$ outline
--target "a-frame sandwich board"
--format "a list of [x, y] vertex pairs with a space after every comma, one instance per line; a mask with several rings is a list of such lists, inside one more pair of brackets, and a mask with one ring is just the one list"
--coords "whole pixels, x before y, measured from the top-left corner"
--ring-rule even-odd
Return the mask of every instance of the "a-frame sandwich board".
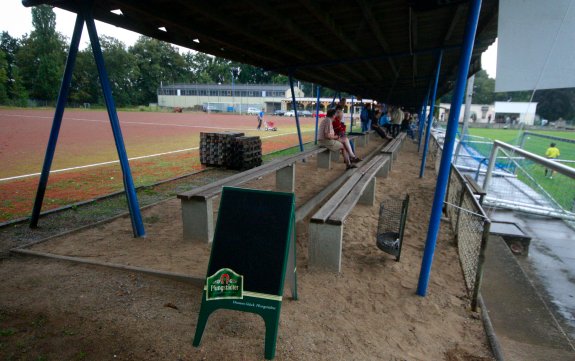
[[[202, 295], [202, 300], [193, 345], [199, 346], [208, 319], [211, 313], [219, 309], [227, 309], [258, 314], [263, 318], [266, 326], [265, 339], [265, 359], [274, 359], [279, 319], [283, 295], [284, 279], [288, 278], [293, 298], [297, 299], [295, 256], [295, 194], [258, 190], [224, 187], [221, 198], [218, 216], [207, 273], [207, 279]], [[287, 278], [285, 272], [289, 257], [290, 263]]]

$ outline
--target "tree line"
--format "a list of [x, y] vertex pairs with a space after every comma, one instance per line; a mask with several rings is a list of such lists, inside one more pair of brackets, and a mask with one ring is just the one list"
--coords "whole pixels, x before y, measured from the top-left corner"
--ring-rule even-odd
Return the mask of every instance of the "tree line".
[[[543, 118], [553, 121], [561, 118], [571, 120], [575, 119], [575, 88], [564, 88], [562, 89], [555, 89], [537, 90], [533, 96], [533, 102], [537, 102], [537, 113]], [[473, 94], [472, 100], [473, 104], [492, 104], [497, 101], [529, 102], [532, 95], [532, 91], [501, 92], [495, 93], [495, 79], [489, 77], [485, 70], [480, 70], [475, 76]], [[451, 92], [440, 98], [441, 103], [451, 103]]]
[[[128, 47], [122, 42], [112, 37], [100, 36], [100, 42], [116, 105], [121, 107], [139, 105], [157, 102], [157, 89], [161, 84], [188, 83], [232, 83], [232, 68], [239, 68], [240, 72], [234, 80], [239, 84], [286, 84], [288, 77], [256, 67], [192, 51], [180, 54], [175, 46], [142, 35], [134, 45]], [[0, 36], [0, 104], [20, 106], [27, 106], [30, 98], [53, 104], [56, 100], [65, 64], [69, 41], [56, 30], [56, 16], [51, 7], [43, 5], [32, 8], [32, 33], [16, 39], [4, 30]], [[78, 104], [104, 104], [91, 46], [78, 52], [68, 102]], [[533, 101], [538, 102], [537, 114], [550, 120], [575, 118], [575, 87], [565, 89], [543, 90], [535, 92]], [[489, 78], [485, 70], [476, 73], [473, 104], [490, 104], [496, 101], [529, 101], [532, 92], [494, 93], [495, 79]], [[302, 87], [306, 96], [315, 97], [314, 84], [302, 82]], [[330, 97], [336, 94], [334, 90], [322, 88], [322, 96]], [[441, 97], [440, 102], [451, 102], [451, 95], [447, 94]], [[342, 96], [351, 97], [343, 92]]]
[[[239, 84], [287, 83], [287, 77], [249, 65], [239, 63], [197, 52], [187, 52], [180, 54], [175, 46], [142, 35], [132, 46], [127, 47], [123, 42], [108, 36], [100, 36], [100, 43], [115, 101], [118, 106], [142, 105], [157, 101], [157, 89], [161, 84], [188, 83], [231, 83], [232, 68], [240, 68], [235, 80]], [[56, 16], [51, 7], [44, 5], [32, 8], [32, 33], [16, 39], [4, 30], [0, 36], [0, 104], [26, 106], [29, 99], [46, 101], [54, 103], [57, 97], [66, 60], [68, 48], [68, 40], [61, 34], [56, 31]], [[89, 103], [94, 104], [103, 104], [104, 102], [91, 45], [78, 52], [68, 101], [77, 104]]]

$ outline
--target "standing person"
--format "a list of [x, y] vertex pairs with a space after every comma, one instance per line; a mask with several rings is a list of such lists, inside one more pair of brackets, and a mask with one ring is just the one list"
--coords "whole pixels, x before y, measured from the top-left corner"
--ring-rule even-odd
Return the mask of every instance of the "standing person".
[[[555, 143], [551, 143], [549, 148], [546, 150], [545, 154], [546, 158], [551, 160], [555, 160], [560, 156], [560, 152]], [[545, 176], [546, 178], [549, 172], [549, 179], [552, 179], [554, 171], [551, 169], [546, 168], [545, 171]]]
[[399, 134], [400, 126], [404, 116], [402, 111], [399, 106], [395, 106], [392, 111], [391, 114], [392, 131], [392, 135], [395, 139]]
[[361, 124], [362, 128], [362, 132], [366, 132], [370, 129], [369, 126], [371, 115], [371, 105], [370, 103], [366, 103], [362, 109], [360, 115]]
[[263, 109], [258, 113], [257, 117], [258, 123], [257, 130], [260, 131], [261, 129], [262, 124], [264, 116], [264, 114]]
[[357, 168], [353, 163], [352, 165], [349, 155], [347, 151], [343, 145], [339, 140], [339, 136], [335, 134], [332, 123], [336, 111], [333, 107], [327, 111], [326, 116], [321, 122], [320, 127], [318, 134], [318, 141], [319, 145], [324, 147], [332, 151], [342, 151], [347, 169]]

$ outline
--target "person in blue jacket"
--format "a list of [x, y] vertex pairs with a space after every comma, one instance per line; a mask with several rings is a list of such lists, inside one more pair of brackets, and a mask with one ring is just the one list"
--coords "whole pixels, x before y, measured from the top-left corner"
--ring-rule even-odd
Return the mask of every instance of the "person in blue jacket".
[[362, 128], [362, 132], [366, 132], [370, 129], [371, 117], [371, 105], [372, 104], [369, 103], [365, 104], [361, 111], [360, 115], [360, 119]]

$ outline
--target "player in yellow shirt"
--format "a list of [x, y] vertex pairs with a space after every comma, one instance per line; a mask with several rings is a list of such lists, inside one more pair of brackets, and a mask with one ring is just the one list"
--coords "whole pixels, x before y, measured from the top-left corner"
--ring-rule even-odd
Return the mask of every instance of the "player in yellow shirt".
[[[551, 143], [549, 148], [546, 150], [545, 155], [547, 159], [553, 160], [557, 159], [560, 155], [560, 152], [555, 143]], [[548, 172], [550, 175], [549, 177], [551, 180], [554, 172], [552, 169], [547, 169], [546, 167], [545, 171], [545, 175], [547, 178]]]

